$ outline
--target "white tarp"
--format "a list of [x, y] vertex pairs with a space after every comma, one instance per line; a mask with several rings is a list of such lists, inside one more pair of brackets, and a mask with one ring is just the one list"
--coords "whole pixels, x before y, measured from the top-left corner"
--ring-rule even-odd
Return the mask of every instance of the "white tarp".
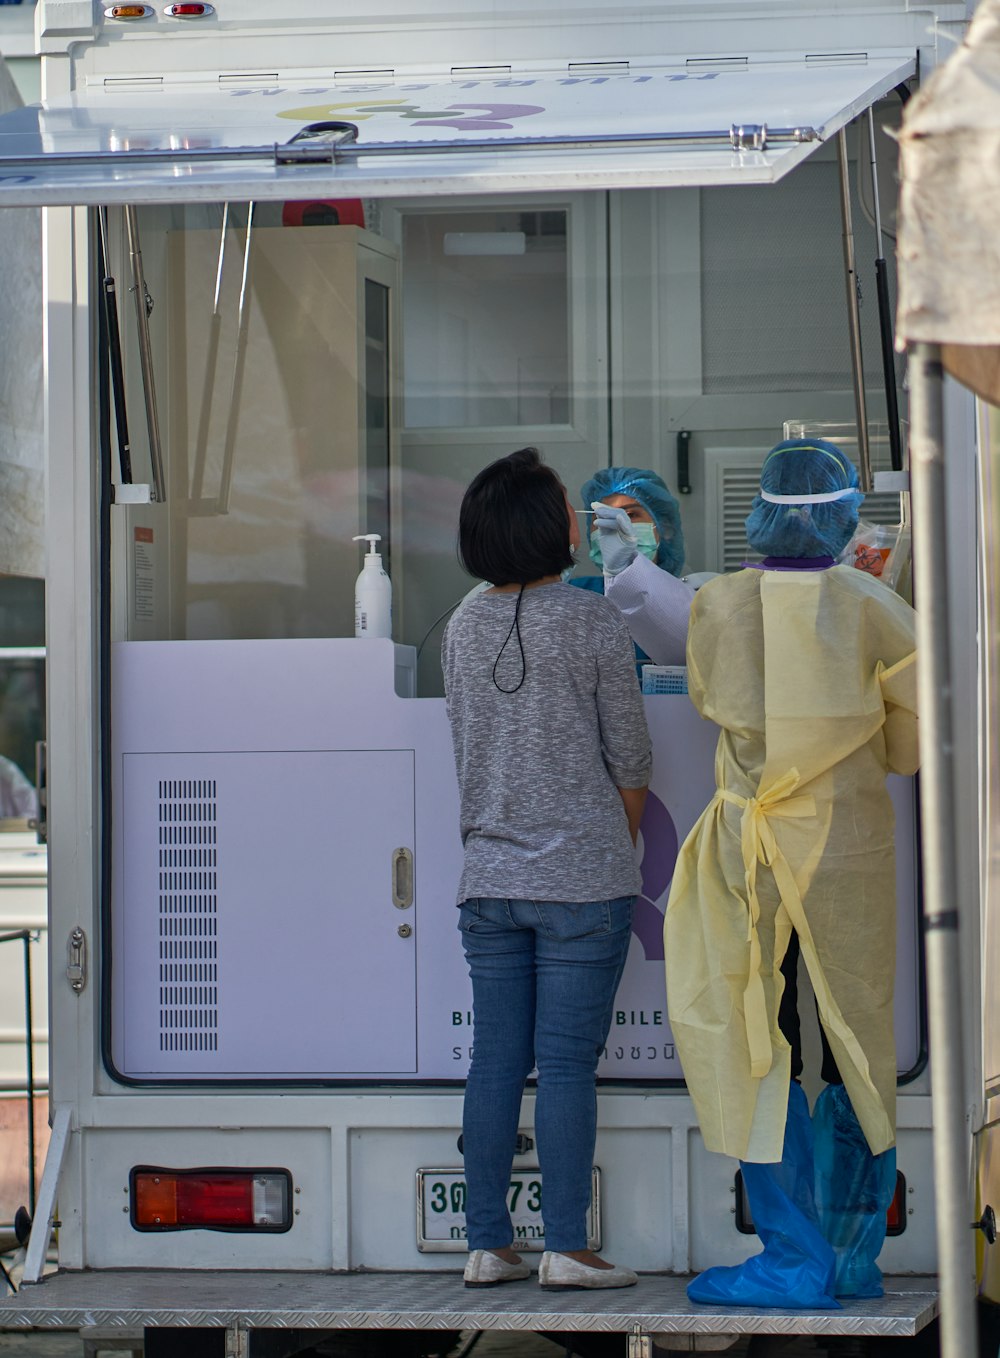
[[[659, 63], [618, 73], [402, 79], [397, 83], [294, 79], [261, 82], [182, 79], [170, 73], [136, 84], [95, 81], [71, 94], [0, 119], [0, 202], [52, 205], [205, 201], [404, 196], [776, 182], [854, 117], [913, 74], [913, 54], [895, 51], [840, 57], [750, 61], [733, 69], [702, 69]], [[275, 165], [274, 145], [286, 143], [308, 125], [331, 120], [357, 125], [357, 147], [336, 164]], [[733, 149], [732, 126], [769, 128], [765, 146]]]
[[928, 81], [907, 107], [900, 135], [901, 186], [898, 243], [899, 291], [897, 342], [920, 341], [942, 345], [944, 364], [954, 376], [990, 401], [1000, 402], [1000, 0], [981, 0], [964, 43]]
[[[41, 213], [37, 210], [0, 209], [0, 573], [43, 577], [45, 572], [44, 514], [44, 460], [42, 403]], [[0, 114], [21, 106], [22, 100], [0, 55]]]

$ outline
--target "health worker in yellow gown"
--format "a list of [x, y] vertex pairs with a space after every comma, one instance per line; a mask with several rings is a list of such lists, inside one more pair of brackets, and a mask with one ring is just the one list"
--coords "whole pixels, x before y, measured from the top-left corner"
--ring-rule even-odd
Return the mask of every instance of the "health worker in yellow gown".
[[[836, 446], [817, 439], [781, 442], [768, 454], [747, 526], [747, 540], [764, 561], [705, 584], [693, 601], [687, 648], [689, 693], [700, 713], [721, 727], [716, 757], [716, 794], [680, 850], [665, 917], [667, 992], [671, 1026], [707, 1149], [738, 1158], [763, 1252], [736, 1267], [711, 1268], [688, 1285], [692, 1301], [758, 1306], [837, 1307], [836, 1296], [880, 1296], [882, 1280], [876, 1265], [895, 1182], [895, 1055], [893, 1015], [896, 922], [893, 808], [886, 788], [886, 773], [913, 774], [918, 763], [913, 609], [877, 579], [835, 562], [855, 530], [861, 496], [854, 466]], [[790, 1072], [790, 1048], [779, 1022], [783, 960], [794, 932], [809, 972], [824, 1034], [842, 1080], [823, 1089], [811, 1121], [805, 1094]]]

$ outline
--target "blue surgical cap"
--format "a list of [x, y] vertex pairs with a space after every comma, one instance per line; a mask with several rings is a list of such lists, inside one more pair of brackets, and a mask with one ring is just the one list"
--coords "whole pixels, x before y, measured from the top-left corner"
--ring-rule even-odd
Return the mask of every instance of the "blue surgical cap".
[[[858, 488], [858, 474], [852, 462], [837, 446], [824, 440], [805, 438], [780, 442], [768, 454], [761, 469], [760, 488], [745, 523], [749, 546], [766, 557], [803, 558], [840, 555], [857, 528], [860, 505], [864, 497]], [[796, 503], [791, 499], [776, 503], [764, 498], [764, 494], [775, 496], [838, 496], [823, 502]]]
[[[620, 494], [633, 498], [652, 516], [660, 538], [654, 560], [656, 564], [672, 575], [678, 576], [683, 568], [685, 550], [678, 502], [668, 489], [661, 477], [651, 470], [628, 467], [610, 467], [598, 471], [582, 487], [581, 494], [584, 507], [589, 508], [592, 502], [605, 500], [608, 495]], [[588, 539], [591, 532], [592, 520], [587, 518]]]

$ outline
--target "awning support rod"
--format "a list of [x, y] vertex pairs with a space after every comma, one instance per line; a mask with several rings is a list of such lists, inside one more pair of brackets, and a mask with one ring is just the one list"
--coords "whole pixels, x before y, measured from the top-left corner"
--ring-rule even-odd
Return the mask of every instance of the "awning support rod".
[[153, 360], [148, 320], [151, 307], [143, 268], [137, 214], [135, 206], [125, 206], [124, 215], [133, 280], [132, 288], [135, 306], [141, 375], [146, 409], [150, 457], [155, 499], [159, 503], [165, 503], [166, 494], [156, 396]]
[[113, 396], [121, 482], [126, 486], [134, 482], [127, 419], [127, 411], [117, 298], [117, 286], [110, 267], [110, 249], [106, 207], [97, 211], [97, 247], [101, 276], [101, 292], [110, 379]]
[[942, 1303], [942, 1358], [966, 1358], [978, 1352], [970, 1188], [970, 1130], [966, 1125], [963, 1087], [965, 1070], [961, 999], [964, 994], [959, 931], [964, 910], [956, 895], [958, 872], [953, 714], [953, 681], [950, 656], [949, 578], [944, 467], [943, 376], [939, 347], [916, 343], [909, 351], [911, 432], [910, 453], [914, 539], [914, 595], [917, 608], [917, 644], [921, 766], [922, 899], [933, 1101], [933, 1155], [939, 1273]]
[[246, 361], [249, 322], [251, 262], [252, 254], [255, 202], [249, 202], [248, 209], [235, 352], [218, 501], [218, 513], [226, 515], [229, 511], [238, 426]]
[[846, 284], [853, 384], [855, 401], [860, 466], [859, 470], [860, 488], [866, 492], [871, 491], [873, 484], [871, 469], [862, 349], [858, 286], [855, 257], [846, 138], [846, 130], [840, 129], [837, 140], [845, 279]]
[[771, 128], [753, 123], [714, 131], [589, 134], [584, 136], [558, 135], [530, 138], [479, 138], [413, 142], [399, 141], [362, 144], [303, 138], [285, 144], [250, 147], [204, 147], [169, 149], [132, 149], [98, 152], [57, 152], [27, 156], [0, 157], [0, 168], [5, 174], [29, 171], [55, 165], [77, 166], [96, 165], [175, 164], [253, 160], [288, 166], [356, 160], [365, 157], [429, 155], [539, 150], [654, 149], [659, 146], [728, 146], [736, 152], [762, 152], [774, 143], [793, 144], [823, 141], [821, 134], [811, 127]]
[[891, 467], [895, 470], [903, 470], [903, 456], [901, 444], [891, 309], [889, 298], [887, 265], [883, 250], [883, 235], [878, 178], [876, 138], [873, 108], [869, 107], [867, 115], [876, 236], [876, 279], [879, 319]]
[[191, 505], [200, 504], [203, 498], [204, 482], [208, 451], [212, 396], [214, 391], [222, 325], [221, 300], [230, 209], [228, 202], [223, 205], [221, 230], [213, 308], [209, 324], [208, 354], [206, 359], [196, 438], [194, 463], [191, 486]]

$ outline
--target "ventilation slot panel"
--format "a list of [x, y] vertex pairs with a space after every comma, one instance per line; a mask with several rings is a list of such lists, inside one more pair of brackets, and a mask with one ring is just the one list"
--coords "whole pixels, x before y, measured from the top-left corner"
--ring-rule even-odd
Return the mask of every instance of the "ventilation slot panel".
[[159, 1042], [161, 1052], [215, 1052], [218, 1048], [218, 884], [217, 861], [217, 785], [215, 779], [171, 779], [158, 782]]
[[726, 572], [738, 570], [744, 561], [756, 561], [761, 557], [751, 550], [746, 538], [745, 522], [759, 487], [759, 465], [750, 467], [738, 465], [724, 465], [720, 468], [721, 490], [721, 548], [722, 570]]

